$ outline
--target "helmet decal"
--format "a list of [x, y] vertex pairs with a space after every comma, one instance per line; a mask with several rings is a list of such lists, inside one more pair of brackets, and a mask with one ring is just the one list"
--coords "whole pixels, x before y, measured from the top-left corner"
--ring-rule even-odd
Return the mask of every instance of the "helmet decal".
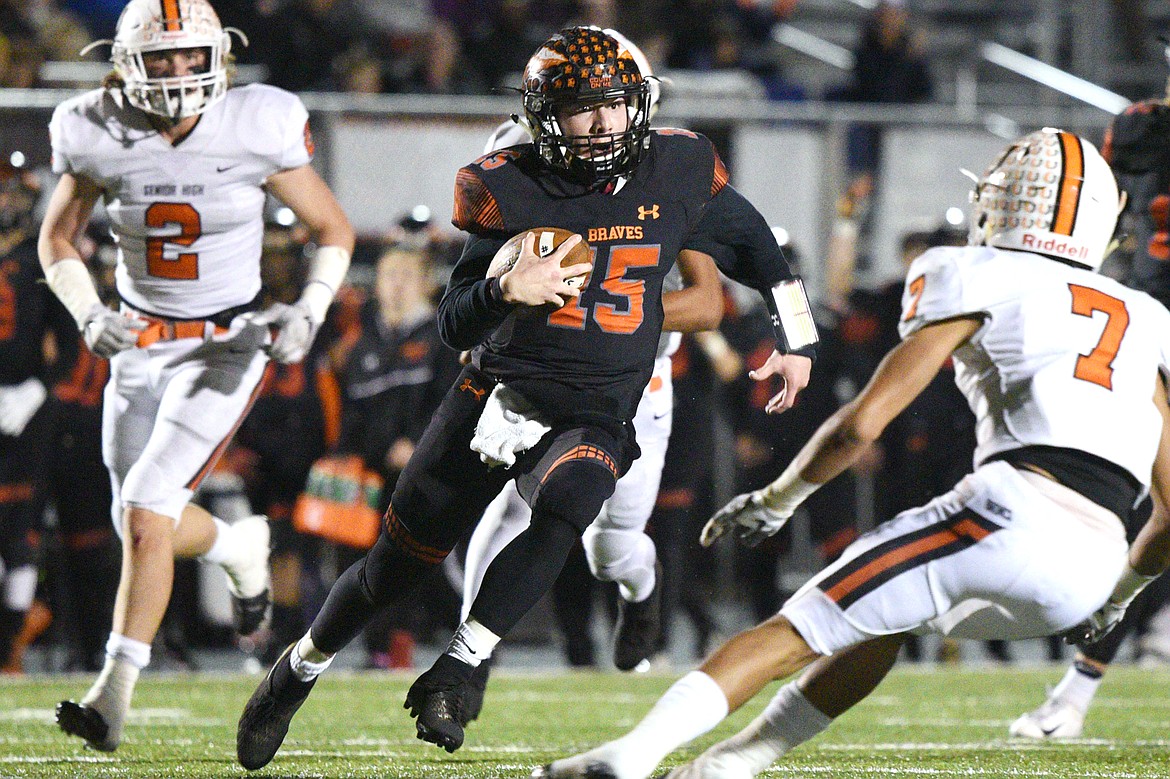
[[165, 30], [169, 32], [180, 31], [183, 23], [179, 8], [179, 0], [162, 0], [163, 24]]
[[[532, 130], [534, 145], [541, 157], [550, 165], [591, 183], [632, 173], [649, 144], [649, 84], [629, 49], [605, 31], [595, 27], [574, 27], [562, 30], [545, 42], [530, 59], [524, 71], [521, 90], [526, 119]], [[628, 122], [625, 130], [603, 136], [590, 136], [589, 141], [604, 143], [611, 151], [595, 157], [580, 155], [574, 152], [584, 138], [565, 135], [557, 117], [558, 111], [572, 105], [599, 103], [618, 99], [626, 100]]]
[[1092, 144], [1072, 133], [1046, 128], [1014, 142], [1006, 148], [978, 181], [972, 194], [973, 210], [969, 243], [1037, 253], [1094, 270], [1099, 268], [1108, 252], [1122, 203], [1115, 179], [1109, 167]]
[[[1084, 178], [1084, 155], [1080, 138], [1070, 133], [1059, 133], [1060, 149], [1063, 156], [1063, 169], [1054, 207], [1055, 211], [1053, 221], [1052, 232], [1064, 235], [1072, 235], [1080, 202], [1081, 183]], [[1053, 170], [1054, 165], [1047, 165], [1049, 171]]]

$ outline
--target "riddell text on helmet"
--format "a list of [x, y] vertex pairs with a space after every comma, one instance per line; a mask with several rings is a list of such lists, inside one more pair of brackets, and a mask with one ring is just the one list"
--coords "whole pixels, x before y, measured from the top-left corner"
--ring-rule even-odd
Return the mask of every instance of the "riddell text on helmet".
[[1029, 250], [1043, 253], [1059, 255], [1074, 260], [1087, 260], [1089, 252], [1087, 247], [1055, 238], [1041, 238], [1025, 232], [1021, 237], [1021, 243], [1022, 247]]

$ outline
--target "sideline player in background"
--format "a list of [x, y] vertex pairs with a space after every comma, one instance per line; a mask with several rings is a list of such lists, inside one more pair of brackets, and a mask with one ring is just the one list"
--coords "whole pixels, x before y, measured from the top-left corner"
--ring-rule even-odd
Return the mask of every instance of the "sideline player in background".
[[[149, 664], [152, 643], [170, 598], [174, 557], [198, 557], [224, 567], [235, 603], [238, 631], [248, 634], [260, 626], [268, 606], [268, 528], [264, 517], [251, 517], [230, 526], [189, 502], [193, 491], [217, 459], [256, 396], [269, 358], [291, 363], [303, 358], [348, 267], [354, 232], [330, 191], [309, 165], [313, 149], [304, 107], [294, 95], [260, 84], [229, 90], [230, 39], [207, 0], [131, 0], [121, 15], [112, 47], [114, 70], [102, 87], [60, 104], [50, 121], [54, 171], [61, 174], [42, 227], [39, 250], [49, 285], [73, 315], [91, 351], [110, 360], [111, 377], [103, 401], [103, 454], [113, 485], [112, 519], [123, 540], [123, 568], [104, 668], [81, 702], [62, 701], [56, 711], [59, 727], [103, 752], [118, 748], [138, 672]], [[261, 237], [266, 190], [282, 200], [314, 234], [319, 245], [302, 297], [292, 306], [278, 305], [259, 313]], [[101, 198], [119, 246], [115, 284], [123, 305], [117, 312], [103, 306], [74, 243]]]
[[[595, 749], [535, 770], [533, 777], [599, 777], [644, 779], [669, 752], [710, 730], [769, 684], [810, 665], [801, 679], [785, 684], [750, 725], [669, 774], [674, 779], [743, 779], [757, 775], [783, 754], [818, 734], [875, 688], [890, 670], [908, 633], [933, 632], [978, 639], [1020, 639], [1067, 631], [1102, 609], [1127, 565], [1144, 574], [1163, 570], [1170, 555], [1170, 414], [1166, 382], [1170, 374], [1170, 313], [1153, 299], [1098, 274], [1124, 201], [1108, 166], [1091, 144], [1070, 133], [1045, 128], [1007, 146], [976, 185], [969, 247], [930, 249], [911, 265], [903, 298], [902, 342], [889, 352], [862, 393], [824, 424], [780, 477], [764, 488], [732, 499], [703, 529], [704, 544], [728, 532], [750, 545], [775, 533], [811, 493], [849, 467], [954, 355], [957, 382], [979, 418], [976, 469], [951, 491], [868, 532], [793, 596], [775, 617], [738, 635], [671, 688], [630, 734]], [[1155, 500], [1154, 521], [1128, 555], [1121, 518], [1148, 486]]]
[[[1170, 98], [1165, 96], [1134, 103], [1114, 118], [1106, 132], [1101, 155], [1109, 162], [1128, 197], [1122, 217], [1123, 226], [1134, 246], [1127, 283], [1170, 307]], [[1107, 671], [1124, 641], [1145, 615], [1166, 603], [1170, 589], [1170, 578], [1165, 577], [1155, 585], [1139, 577], [1133, 580], [1134, 595], [1151, 584], [1133, 609], [1122, 603], [1115, 616], [1121, 623], [1100, 641], [1079, 647], [1071, 666], [1039, 707], [1020, 716], [1009, 727], [1010, 736], [1029, 738], [1079, 738], [1083, 733], [1085, 717]]]
[[[685, 253], [664, 282], [664, 324], [651, 377], [642, 394], [632, 423], [641, 455], [617, 482], [614, 493], [581, 538], [590, 571], [597, 580], [618, 583], [618, 618], [614, 632], [614, 665], [621, 671], [635, 670], [656, 652], [662, 631], [661, 578], [655, 545], [645, 529], [656, 500], [672, 424], [673, 400], [670, 356], [677, 350], [682, 331], [715, 329], [723, 312], [722, 287], [715, 264], [696, 253]], [[470, 538], [465, 565], [462, 618], [466, 620], [488, 564], [528, 525], [531, 515], [512, 481], [490, 505]], [[632, 55], [648, 85], [651, 120], [660, 104], [662, 87], [641, 50], [614, 29], [604, 30]], [[485, 147], [486, 154], [533, 141], [528, 125], [517, 118], [498, 126]], [[482, 695], [491, 664], [487, 662], [479, 664], [471, 680], [465, 717], [469, 721], [476, 718], [482, 705]], [[689, 291], [681, 295], [675, 293], [685, 284]]]
[[32, 215], [42, 192], [34, 174], [5, 159], [0, 160], [0, 667], [9, 666], [17, 639], [35, 595], [38, 577], [41, 496], [46, 486], [45, 472], [53, 435], [52, 415], [46, 404], [48, 389], [71, 368], [80, 346], [70, 317], [43, 283], [43, 274], [36, 255], [36, 226]]
[[[721, 234], [730, 238], [741, 230], [744, 250], [726, 258], [736, 277], [763, 291], [775, 311], [780, 345], [756, 376], [784, 375], [788, 387], [769, 404], [774, 413], [790, 408], [807, 382], [816, 337], [803, 287], [791, 274], [763, 217], [727, 185], [726, 170], [708, 139], [683, 130], [649, 130], [647, 85], [629, 52], [598, 28], [574, 27], [555, 34], [530, 58], [522, 90], [526, 116], [535, 134], [533, 144], [502, 150], [458, 171], [454, 223], [471, 233], [438, 310], [441, 335], [452, 348], [474, 349], [472, 359], [437, 411], [396, 486], [380, 537], [368, 554], [339, 578], [307, 635], [287, 650], [252, 696], [240, 719], [236, 748], [241, 763], [251, 770], [269, 763], [319, 675], [378, 610], [398, 602], [449, 553], [508, 481], [515, 478], [532, 511], [532, 522], [492, 561], [471, 611], [445, 653], [412, 685], [407, 698], [419, 737], [453, 751], [463, 743], [464, 699], [472, 672], [553, 583], [571, 549], [638, 454], [630, 423], [651, 373], [663, 319], [662, 281], [682, 250], [720, 256], [698, 227], [705, 218], [724, 222]], [[573, 236], [547, 257], [538, 256], [530, 233], [514, 266], [499, 277], [485, 278], [492, 259], [509, 237], [543, 226], [558, 226], [584, 236], [595, 253], [590, 264], [559, 265], [578, 240]], [[579, 288], [564, 282], [589, 270], [592, 276]]]

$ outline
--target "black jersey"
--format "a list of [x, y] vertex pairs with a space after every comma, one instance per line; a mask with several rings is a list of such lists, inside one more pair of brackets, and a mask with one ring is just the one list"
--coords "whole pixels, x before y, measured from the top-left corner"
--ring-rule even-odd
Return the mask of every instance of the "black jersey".
[[[630, 178], [613, 193], [581, 187], [556, 174], [537, 157], [530, 144], [494, 152], [459, 170], [453, 223], [472, 234], [439, 307], [439, 324], [445, 340], [458, 349], [482, 344], [474, 356], [477, 366], [524, 395], [554, 419], [595, 414], [625, 422], [631, 419], [651, 371], [663, 320], [662, 283], [681, 249], [688, 248], [705, 205], [727, 185], [727, 171], [709, 140], [686, 130], [653, 130], [649, 151]], [[583, 235], [593, 251], [593, 269], [578, 299], [555, 311], [515, 308], [500, 301], [484, 278], [493, 254], [508, 237], [537, 227], [560, 227]]]
[[1131, 234], [1135, 244], [1135, 248], [1129, 284], [1149, 294], [1170, 308], [1170, 107], [1165, 100], [1145, 100], [1132, 105], [1114, 119], [1106, 134], [1101, 153], [1115, 170], [1120, 188], [1127, 192], [1128, 199], [1123, 217], [1125, 230]]
[[382, 322], [376, 301], [368, 301], [361, 314], [361, 332], [338, 375], [343, 397], [341, 450], [360, 454], [368, 466], [390, 481], [398, 476], [386, 464], [386, 455], [397, 440], [405, 438], [417, 444], [435, 410], [461, 370], [457, 354], [440, 342], [433, 317], [429, 313], [392, 329]]
[[[57, 378], [77, 354], [77, 329], [72, 318], [47, 285], [37, 255], [35, 238], [30, 237], [18, 244], [10, 251], [0, 257], [0, 385], [14, 385], [34, 376], [49, 385]], [[48, 331], [56, 335], [57, 359], [52, 367], [46, 363], [45, 336]]]

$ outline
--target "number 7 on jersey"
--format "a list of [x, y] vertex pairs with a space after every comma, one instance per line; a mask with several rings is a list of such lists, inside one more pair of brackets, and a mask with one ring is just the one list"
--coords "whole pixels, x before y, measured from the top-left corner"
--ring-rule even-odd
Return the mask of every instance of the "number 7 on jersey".
[[1092, 382], [1112, 391], [1112, 364], [1117, 354], [1129, 323], [1129, 314], [1123, 301], [1093, 288], [1069, 283], [1069, 287], [1072, 297], [1072, 314], [1091, 317], [1098, 311], [1106, 314], [1107, 319], [1101, 336], [1095, 348], [1088, 354], [1079, 354], [1074, 372], [1074, 378]]

